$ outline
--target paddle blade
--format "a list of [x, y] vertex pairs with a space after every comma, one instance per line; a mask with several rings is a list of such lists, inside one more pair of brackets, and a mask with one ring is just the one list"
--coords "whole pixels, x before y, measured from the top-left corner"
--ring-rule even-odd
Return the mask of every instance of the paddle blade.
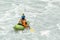
[[32, 28], [30, 28], [30, 32], [34, 32], [36, 31]]

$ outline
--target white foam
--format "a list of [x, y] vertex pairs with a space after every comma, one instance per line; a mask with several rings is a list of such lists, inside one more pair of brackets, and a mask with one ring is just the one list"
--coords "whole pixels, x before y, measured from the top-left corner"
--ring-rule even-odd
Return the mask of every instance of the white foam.
[[60, 29], [60, 24], [57, 24], [58, 29]]
[[49, 36], [50, 30], [42, 30], [44, 31], [40, 31], [42, 37], [43, 36]]

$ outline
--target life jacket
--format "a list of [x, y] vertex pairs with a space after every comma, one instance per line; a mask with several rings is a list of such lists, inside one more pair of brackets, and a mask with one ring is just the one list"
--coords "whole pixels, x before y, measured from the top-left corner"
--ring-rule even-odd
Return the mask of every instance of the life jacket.
[[22, 24], [26, 29], [27, 27], [26, 19], [22, 20], [21, 19]]

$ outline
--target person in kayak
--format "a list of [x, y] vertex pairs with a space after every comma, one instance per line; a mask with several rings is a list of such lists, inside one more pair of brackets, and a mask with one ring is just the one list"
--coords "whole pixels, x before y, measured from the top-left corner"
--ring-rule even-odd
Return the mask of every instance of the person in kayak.
[[25, 18], [25, 17], [24, 13], [21, 17], [21, 19], [19, 21], [20, 24], [24, 26], [24, 28], [28, 28], [30, 26], [26, 24], [28, 23], [27, 22]]
[[25, 20], [25, 16], [26, 15], [22, 14], [21, 19], [20, 19], [18, 24], [21, 25], [22, 25], [22, 20]]

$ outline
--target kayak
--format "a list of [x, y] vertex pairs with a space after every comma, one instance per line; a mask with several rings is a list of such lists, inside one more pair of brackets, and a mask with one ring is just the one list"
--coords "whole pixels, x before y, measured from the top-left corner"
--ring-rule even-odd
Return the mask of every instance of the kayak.
[[[24, 30], [25, 29], [24, 26], [21, 25], [21, 24], [17, 24], [12, 28], [15, 28], [13, 29], [17, 31], [20, 30]], [[28, 20], [27, 22], [28, 26], [30, 23]]]
[[16, 24], [13, 28], [15, 28], [13, 29], [17, 31], [18, 30], [24, 30], [25, 29], [24, 26]]

